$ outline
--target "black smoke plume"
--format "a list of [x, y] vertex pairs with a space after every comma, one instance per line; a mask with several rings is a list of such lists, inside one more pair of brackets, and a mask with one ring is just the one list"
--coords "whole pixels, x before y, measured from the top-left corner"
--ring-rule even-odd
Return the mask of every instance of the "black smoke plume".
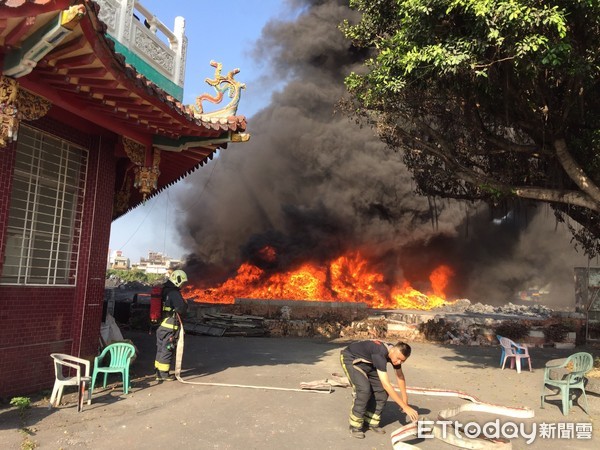
[[[385, 148], [368, 128], [361, 128], [336, 110], [336, 104], [345, 95], [344, 76], [359, 69], [365, 55], [356, 52], [337, 27], [343, 19], [356, 20], [355, 13], [347, 7], [347, 1], [298, 1], [292, 2], [301, 12], [294, 22], [273, 21], [266, 26], [256, 46], [256, 57], [269, 62], [273, 80], [285, 80], [283, 87], [272, 96], [270, 105], [249, 119], [250, 142], [231, 145], [207, 166], [187, 178], [179, 209], [188, 211], [178, 227], [184, 248], [190, 249], [186, 264], [192, 281], [197, 285], [214, 286], [233, 274], [241, 262], [249, 261], [268, 271], [288, 270], [305, 261], [328, 261], [352, 249], [360, 249], [392, 284], [407, 278], [416, 288], [426, 284], [429, 273], [440, 264], [449, 264], [455, 272], [449, 295], [494, 304], [507, 302], [516, 291], [534, 286], [543, 287], [552, 281], [553, 305], [573, 305], [573, 266], [587, 262], [571, 248], [566, 230], [556, 229], [552, 214], [545, 208], [525, 208], [517, 213], [506, 211], [506, 217], [494, 217], [485, 206], [430, 199], [415, 195], [411, 177], [398, 154]], [[262, 251], [267, 244], [277, 251], [276, 259], [265, 258]]]

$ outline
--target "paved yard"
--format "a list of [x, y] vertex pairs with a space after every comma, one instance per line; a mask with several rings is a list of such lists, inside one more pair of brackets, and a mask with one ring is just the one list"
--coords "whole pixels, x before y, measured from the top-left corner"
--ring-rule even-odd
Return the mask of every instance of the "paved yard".
[[[156, 448], [221, 449], [392, 449], [390, 434], [405, 423], [405, 417], [392, 402], [385, 408], [382, 425], [389, 434], [381, 435], [368, 432], [365, 440], [352, 439], [347, 430], [347, 417], [351, 402], [350, 389], [338, 388], [331, 394], [183, 384], [176, 382], [158, 384], [153, 378], [154, 337], [144, 333], [130, 332], [125, 335], [131, 339], [141, 352], [132, 367], [132, 388], [129, 395], [123, 395], [119, 382], [95, 391], [92, 406], [85, 405], [83, 412], [77, 413], [74, 394], [66, 395], [60, 408], [49, 410], [45, 399], [37, 399], [25, 418], [30, 435], [19, 431], [21, 421], [17, 409], [6, 407], [0, 409], [0, 440], [2, 448], [19, 449], [28, 438], [41, 449], [69, 449], [74, 448], [113, 449], [117, 448], [140, 449]], [[570, 424], [589, 423], [595, 428], [591, 439], [537, 439], [528, 447], [523, 438], [513, 439], [513, 448], [548, 449], [566, 445], [574, 449], [600, 448], [600, 392], [588, 392], [590, 417], [576, 404], [567, 418], [563, 417], [557, 395], [540, 410], [539, 398], [544, 365], [547, 360], [568, 356], [574, 350], [532, 349], [533, 373], [499, 369], [499, 347], [450, 346], [414, 343], [412, 356], [404, 366], [409, 386], [430, 387], [465, 391], [487, 402], [511, 406], [527, 406], [535, 411], [535, 419], [516, 420], [530, 430], [534, 424], [546, 423], [569, 430]], [[340, 372], [339, 351], [345, 344], [341, 341], [288, 338], [223, 338], [186, 335], [186, 349], [184, 357], [184, 378], [191, 381], [291, 388], [298, 388], [300, 382], [324, 379], [334, 372]], [[412, 395], [409, 400], [422, 416], [435, 418], [438, 410], [460, 404], [461, 400]], [[410, 442], [422, 449], [456, 448], [438, 441], [416, 439]], [[496, 418], [475, 416], [470, 413], [457, 417], [462, 421], [490, 421]], [[598, 357], [600, 351], [586, 349]]]

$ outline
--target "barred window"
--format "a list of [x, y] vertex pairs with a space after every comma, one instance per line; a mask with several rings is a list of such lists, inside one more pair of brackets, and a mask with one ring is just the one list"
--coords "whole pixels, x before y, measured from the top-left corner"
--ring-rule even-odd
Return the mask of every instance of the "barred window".
[[7, 231], [6, 248], [0, 283], [34, 285], [75, 285], [82, 223], [82, 213], [88, 153], [86, 149], [22, 124], [19, 131]]

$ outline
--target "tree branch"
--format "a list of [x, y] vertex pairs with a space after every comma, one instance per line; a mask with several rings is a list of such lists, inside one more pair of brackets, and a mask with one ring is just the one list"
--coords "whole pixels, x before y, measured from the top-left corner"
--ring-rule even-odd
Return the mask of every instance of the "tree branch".
[[595, 201], [587, 195], [578, 191], [570, 191], [560, 190], [529, 187], [520, 187], [513, 190], [513, 192], [519, 197], [553, 203], [559, 203], [579, 206], [596, 212], [600, 212], [600, 203]]
[[590, 199], [596, 203], [596, 207], [591, 209], [597, 210], [600, 206], [600, 189], [587, 175], [583, 169], [572, 157], [568, 150], [565, 140], [561, 138], [554, 141], [554, 146], [558, 160], [567, 174], [576, 184], [582, 191], [588, 195]]

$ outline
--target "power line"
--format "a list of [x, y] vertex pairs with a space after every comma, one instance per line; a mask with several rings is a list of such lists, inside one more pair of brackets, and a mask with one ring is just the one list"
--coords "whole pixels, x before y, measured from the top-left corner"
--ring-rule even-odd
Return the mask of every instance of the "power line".
[[158, 197], [155, 197], [154, 201], [151, 206], [143, 220], [140, 223], [136, 229], [122, 246], [119, 247], [119, 250], [123, 250], [129, 242], [137, 233], [141, 227], [152, 211], [154, 207], [158, 201]]
[[166, 255], [166, 242], [167, 228], [168, 212], [170, 201], [170, 199], [168, 193], [168, 189], [167, 191], [167, 205], [165, 209], [164, 229], [163, 244], [163, 255]]

